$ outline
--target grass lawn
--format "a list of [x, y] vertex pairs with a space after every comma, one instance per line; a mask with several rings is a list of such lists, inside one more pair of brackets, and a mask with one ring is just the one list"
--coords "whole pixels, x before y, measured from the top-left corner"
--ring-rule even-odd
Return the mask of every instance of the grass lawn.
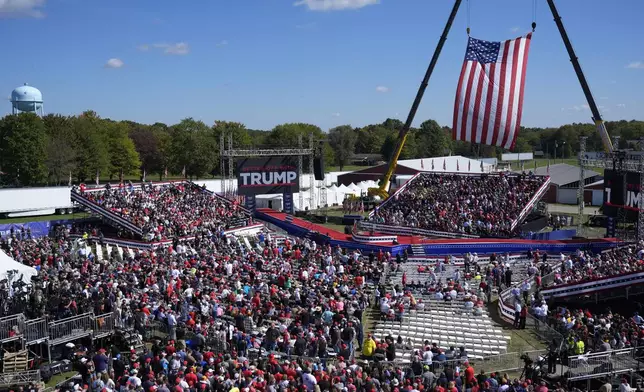
[[13, 218], [0, 219], [0, 224], [15, 224], [31, 222], [56, 220], [79, 219], [88, 218], [94, 215], [83, 212], [80, 213], [69, 214], [61, 215], [50, 215], [36, 216], [32, 216]]
[[[568, 164], [574, 166], [579, 166], [577, 158], [573, 158], [561, 159], [536, 159], [524, 162], [524, 166], [526, 171], [533, 170], [536, 162], [536, 167], [547, 167], [549, 160], [551, 165], [563, 163]], [[601, 175], [605, 174], [603, 168], [590, 167], [589, 170], [597, 172]], [[521, 167], [519, 163], [513, 162], [511, 167], [516, 170]]]
[[77, 374], [79, 373], [75, 371], [70, 371], [72, 372], [67, 372], [53, 376], [45, 385], [47, 388], [54, 387], [59, 383], [66, 381], [66, 380], [71, 378]]

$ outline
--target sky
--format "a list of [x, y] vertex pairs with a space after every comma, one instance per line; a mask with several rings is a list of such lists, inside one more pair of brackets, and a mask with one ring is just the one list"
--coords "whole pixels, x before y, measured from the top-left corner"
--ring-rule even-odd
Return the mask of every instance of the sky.
[[[253, 129], [269, 129], [284, 122], [304, 122], [318, 125], [324, 130], [343, 124], [362, 126], [397, 117], [404, 121], [452, 7], [450, 0], [0, 0], [0, 29], [2, 60], [0, 64], [0, 90], [7, 98], [15, 87], [27, 83], [43, 91], [45, 112], [74, 115], [90, 109], [107, 118], [148, 123], [160, 122], [171, 124], [189, 116], [211, 124], [216, 120], [238, 121]], [[557, 0], [558, 8], [596, 100], [605, 120], [644, 119], [644, 31], [641, 27], [644, 0]], [[529, 32], [534, 13], [532, 0], [464, 0], [454, 23], [414, 121], [415, 126], [430, 118], [451, 127], [456, 86], [466, 47], [468, 18], [472, 37], [492, 41], [508, 40]], [[591, 122], [591, 114], [545, 0], [536, 0], [536, 30], [533, 36], [528, 63], [522, 125], [544, 127], [576, 122]], [[0, 116], [11, 112], [9, 99], [0, 108]]]

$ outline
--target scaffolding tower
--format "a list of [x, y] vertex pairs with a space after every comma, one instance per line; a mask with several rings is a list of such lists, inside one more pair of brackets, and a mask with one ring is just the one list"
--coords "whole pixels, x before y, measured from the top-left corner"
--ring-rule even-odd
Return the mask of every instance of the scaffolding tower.
[[224, 145], [225, 136], [222, 134], [220, 138], [220, 155], [222, 171], [222, 192], [226, 198], [232, 198], [236, 197], [235, 186], [236, 175], [234, 167], [236, 158], [249, 158], [279, 156], [297, 156], [298, 160], [298, 173], [300, 190], [299, 193], [299, 206], [300, 210], [304, 209], [303, 175], [304, 157], [308, 157], [309, 161], [309, 168], [311, 179], [309, 183], [310, 189], [310, 207], [314, 206], [315, 189], [313, 177], [313, 168], [315, 155], [314, 140], [313, 134], [309, 134], [309, 148], [304, 148], [302, 134], [298, 135], [298, 148], [282, 148], [282, 147], [266, 149], [258, 148], [254, 148], [234, 149], [233, 143], [232, 133], [228, 133], [228, 148]]
[[[644, 240], [644, 192], [642, 192], [644, 185], [644, 154], [640, 154], [636, 156], [628, 156], [625, 151], [617, 151], [610, 153], [604, 153], [590, 156], [585, 151], [586, 140], [584, 136], [580, 141], [580, 152], [579, 156], [580, 176], [578, 194], [582, 196], [579, 197], [579, 216], [578, 227], [582, 225], [583, 211], [583, 197], [585, 188], [584, 179], [586, 168], [598, 168], [616, 170], [624, 173], [631, 172], [639, 174], [640, 182], [639, 181], [640, 188], [638, 196], [637, 240], [640, 241]], [[620, 208], [620, 215], [615, 219], [624, 221], [623, 213], [626, 213]], [[619, 136], [614, 136], [613, 141], [616, 146], [619, 144]], [[644, 137], [640, 141], [640, 150], [644, 145]]]

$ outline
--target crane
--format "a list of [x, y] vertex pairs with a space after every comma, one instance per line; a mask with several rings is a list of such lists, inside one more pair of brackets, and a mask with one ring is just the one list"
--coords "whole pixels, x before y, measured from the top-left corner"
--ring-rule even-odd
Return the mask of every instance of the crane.
[[[396, 171], [397, 163], [407, 138], [416, 113], [445, 42], [459, 8], [463, 0], [455, 0], [455, 2], [426, 72], [411, 108], [406, 121], [399, 132], [397, 143], [382, 179], [378, 188], [370, 188], [368, 192], [370, 196], [379, 196], [383, 199], [387, 197], [392, 177]], [[613, 146], [611, 140], [588, 84], [556, 7], [553, 0], [546, 0], [550, 9], [569, 56], [575, 72], [583, 91], [589, 107], [593, 116], [592, 118], [600, 135], [606, 152], [613, 153]], [[532, 22], [532, 28], [536, 28], [536, 23]]]
[[562, 20], [554, 3], [554, 0], [546, 0], [550, 9], [569, 56], [575, 72], [583, 91], [589, 107], [593, 116], [592, 119], [596, 126], [601, 137], [605, 152], [612, 153], [613, 151], [613, 146], [609, 135], [595, 101], [571, 43], [563, 24]]
[[463, 0], [455, 0], [455, 2], [431, 60], [420, 86], [405, 123], [399, 132], [396, 146], [389, 161], [387, 170], [381, 180], [378, 188], [371, 188], [367, 191], [370, 196], [379, 196], [383, 199], [387, 198], [391, 179], [396, 170], [398, 159], [401, 153], [407, 138], [413, 121], [427, 86], [452, 25], [462, 1]]

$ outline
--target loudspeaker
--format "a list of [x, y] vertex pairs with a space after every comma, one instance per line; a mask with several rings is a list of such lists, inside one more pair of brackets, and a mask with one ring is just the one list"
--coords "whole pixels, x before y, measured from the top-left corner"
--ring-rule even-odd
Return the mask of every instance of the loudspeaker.
[[323, 181], [325, 176], [324, 171], [324, 161], [322, 156], [314, 158], [314, 176], [315, 180], [319, 181]]

